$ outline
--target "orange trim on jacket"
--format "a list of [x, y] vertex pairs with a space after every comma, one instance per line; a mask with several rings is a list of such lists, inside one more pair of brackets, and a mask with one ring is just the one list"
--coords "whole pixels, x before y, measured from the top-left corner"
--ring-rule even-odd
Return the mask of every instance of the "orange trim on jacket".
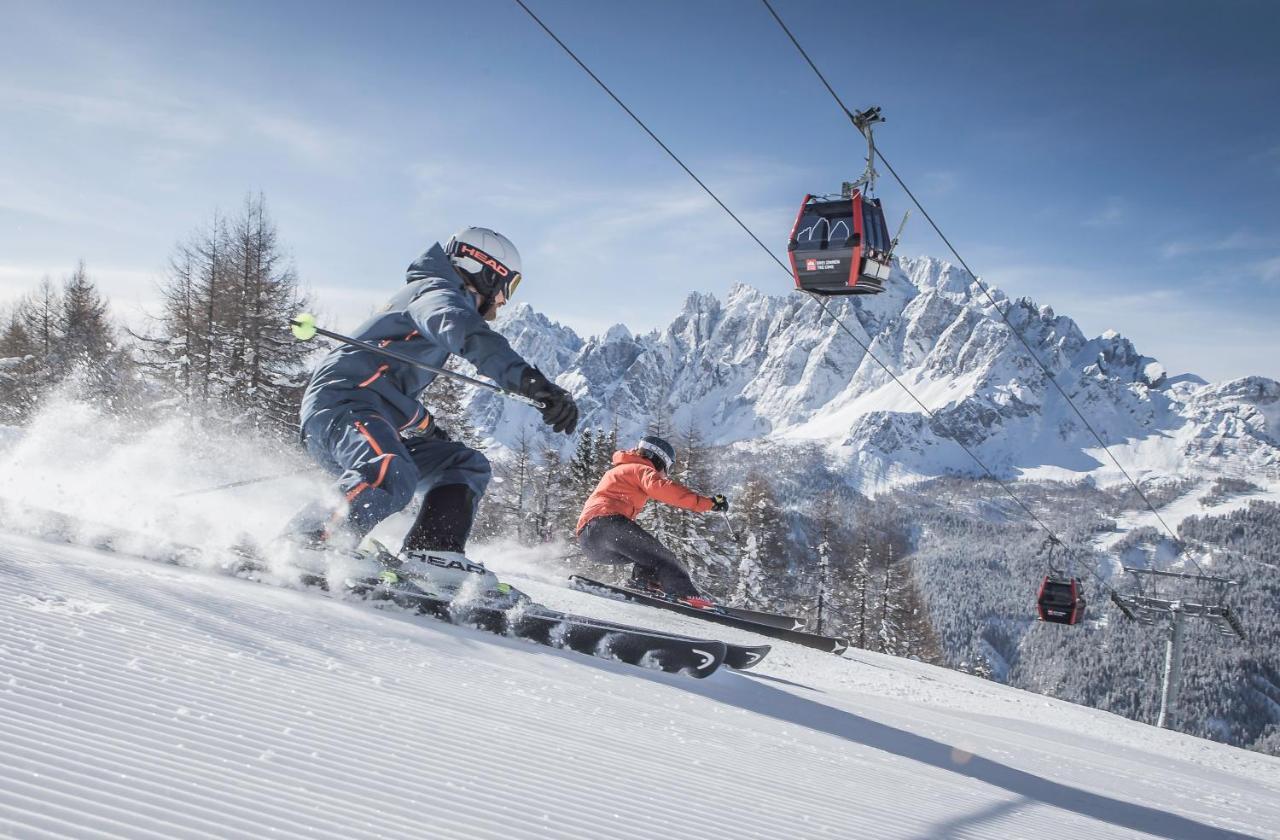
[[646, 457], [633, 451], [617, 451], [612, 456], [613, 467], [606, 472], [585, 504], [574, 533], [580, 532], [590, 520], [600, 516], [621, 515], [634, 520], [650, 498], [674, 506], [697, 512], [706, 512], [712, 509], [713, 501], [692, 491], [680, 484], [663, 477]]
[[354, 425], [357, 430], [362, 435], [378, 457], [372, 460], [382, 460], [377, 479], [371, 484], [367, 482], [361, 482], [346, 494], [346, 501], [351, 502], [366, 489], [379, 487], [385, 479], [391, 459], [395, 457], [395, 453], [385, 453], [361, 421], [355, 421]]

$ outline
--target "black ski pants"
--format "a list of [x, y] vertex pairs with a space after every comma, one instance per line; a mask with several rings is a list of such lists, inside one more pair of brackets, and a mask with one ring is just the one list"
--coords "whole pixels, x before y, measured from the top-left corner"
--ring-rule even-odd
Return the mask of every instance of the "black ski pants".
[[655, 583], [667, 594], [676, 598], [700, 595], [688, 574], [674, 554], [635, 522], [622, 515], [609, 515], [592, 518], [578, 535], [578, 541], [588, 559], [594, 562], [610, 564], [633, 564], [633, 578]]

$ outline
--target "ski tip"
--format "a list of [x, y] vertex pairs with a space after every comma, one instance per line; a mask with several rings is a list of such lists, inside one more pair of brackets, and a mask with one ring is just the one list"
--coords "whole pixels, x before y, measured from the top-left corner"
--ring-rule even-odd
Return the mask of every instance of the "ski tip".
[[317, 324], [315, 316], [309, 313], [300, 313], [290, 321], [291, 331], [295, 338], [302, 341], [307, 341], [315, 337], [317, 333]]

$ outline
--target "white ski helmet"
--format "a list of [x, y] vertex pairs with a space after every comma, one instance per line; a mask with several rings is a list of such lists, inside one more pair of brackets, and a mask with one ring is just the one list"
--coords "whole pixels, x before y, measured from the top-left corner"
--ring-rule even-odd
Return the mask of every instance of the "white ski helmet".
[[481, 227], [468, 227], [459, 231], [448, 240], [445, 250], [455, 268], [460, 271], [486, 300], [492, 300], [501, 291], [509, 301], [521, 281], [521, 258], [514, 244], [504, 236], [490, 229]]

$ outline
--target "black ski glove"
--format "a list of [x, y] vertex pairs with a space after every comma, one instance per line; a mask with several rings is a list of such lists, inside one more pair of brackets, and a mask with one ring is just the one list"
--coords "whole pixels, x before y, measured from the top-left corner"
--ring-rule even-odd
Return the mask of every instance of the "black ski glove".
[[578, 409], [572, 397], [567, 391], [551, 382], [536, 368], [530, 367], [522, 375], [519, 393], [543, 404], [541, 411], [543, 422], [552, 427], [553, 431], [572, 434], [576, 428], [579, 414]]
[[712, 512], [727, 512], [729, 505], [728, 499], [723, 494], [718, 494], [711, 497], [713, 503]]

